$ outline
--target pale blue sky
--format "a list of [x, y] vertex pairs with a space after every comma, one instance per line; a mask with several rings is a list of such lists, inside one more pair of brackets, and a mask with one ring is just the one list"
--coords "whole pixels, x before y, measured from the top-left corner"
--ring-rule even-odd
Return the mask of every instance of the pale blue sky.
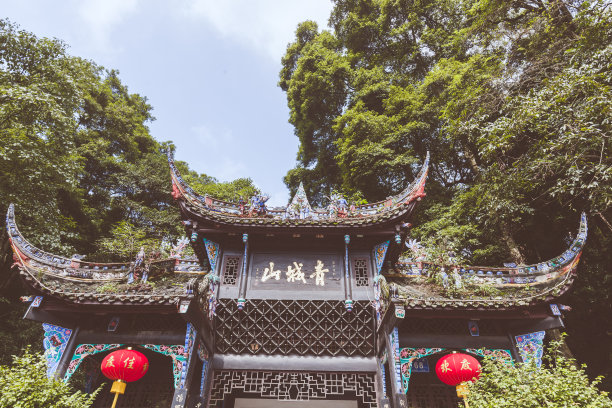
[[147, 96], [154, 109], [153, 113], [157, 120], [150, 124], [151, 133], [158, 141], [173, 140], [177, 147], [176, 158], [188, 162], [191, 168], [225, 181], [240, 177], [251, 177], [259, 188], [271, 195], [270, 205], [287, 205], [288, 192], [281, 179], [295, 164], [298, 141], [288, 120], [289, 115], [285, 95], [277, 85], [281, 59], [287, 44], [292, 41], [297, 23], [309, 19], [317, 21], [320, 27], [326, 26], [332, 5], [330, 0], [198, 0], [172, 1], [150, 0], [12, 0], [0, 0], [0, 17], [9, 19], [39, 36], [60, 38], [69, 44], [71, 54], [91, 59], [109, 69], [118, 69], [123, 83], [133, 92]]

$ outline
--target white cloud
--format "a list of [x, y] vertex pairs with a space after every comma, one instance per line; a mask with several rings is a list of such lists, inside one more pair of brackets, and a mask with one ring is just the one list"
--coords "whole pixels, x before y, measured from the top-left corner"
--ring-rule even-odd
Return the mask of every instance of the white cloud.
[[[199, 125], [191, 128], [192, 131], [195, 135], [196, 140], [207, 150], [214, 152], [219, 152], [226, 153], [225, 149], [235, 141], [231, 130], [227, 129], [220, 132], [215, 132], [205, 125]], [[219, 149], [223, 147], [223, 150]]]
[[78, 8], [78, 15], [83, 21], [85, 30], [89, 31], [92, 40], [96, 47], [106, 51], [111, 51], [111, 45], [110, 36], [117, 25], [127, 16], [135, 12], [138, 6], [138, 0], [86, 0], [80, 2]]
[[249, 46], [278, 62], [286, 50], [286, 45], [294, 39], [294, 33], [298, 23], [305, 20], [313, 20], [318, 23], [320, 29], [327, 27], [327, 21], [332, 7], [331, 0], [224, 0], [192, 0], [186, 9], [182, 10], [186, 15], [206, 21], [214, 29], [222, 35], [233, 39]]
[[240, 178], [248, 177], [247, 166], [243, 162], [235, 160], [227, 156], [225, 156], [220, 158], [220, 163], [221, 164], [214, 166], [214, 176], [220, 181], [231, 181]]
[[268, 207], [286, 206], [288, 202], [288, 192], [289, 191], [286, 190], [282, 191], [277, 191], [270, 194], [270, 198], [267, 203]]

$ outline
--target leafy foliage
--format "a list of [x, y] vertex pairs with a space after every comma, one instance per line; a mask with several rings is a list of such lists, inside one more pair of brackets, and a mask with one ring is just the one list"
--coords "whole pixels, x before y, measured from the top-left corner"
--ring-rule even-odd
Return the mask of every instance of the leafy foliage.
[[[91, 61], [69, 55], [66, 44], [56, 39], [40, 38], [7, 20], [0, 20], [0, 213], [5, 214], [9, 203], [15, 203], [20, 231], [34, 244], [48, 251], [68, 256], [76, 252], [103, 260], [132, 259], [141, 246], [148, 248], [174, 242], [183, 234], [177, 207], [173, 204], [166, 153], [175, 149], [171, 142], [159, 142], [152, 137], [147, 126], [153, 120], [152, 107], [145, 97], [130, 92], [120, 79], [117, 71], [104, 69]], [[12, 279], [10, 256], [0, 255], [0, 336], [4, 358], [16, 353], [26, 344], [39, 344], [42, 337], [40, 324], [19, 319], [25, 312], [17, 297], [25, 293], [18, 280]], [[190, 171], [186, 163], [181, 163], [181, 170], [198, 180], [206, 180], [201, 190], [229, 199], [256, 191], [249, 178], [220, 184], [213, 178]], [[6, 242], [2, 242], [2, 250], [11, 251]]]
[[[515, 1], [481, 0], [410, 2], [395, 0], [336, 0], [330, 18], [331, 31], [319, 31], [312, 21], [300, 24], [284, 58], [279, 84], [286, 94], [292, 122], [300, 142], [297, 167], [289, 171], [284, 181], [294, 190], [301, 180], [309, 193], [338, 189], [361, 193], [368, 201], [377, 201], [404, 188], [414, 177], [427, 151], [432, 152], [427, 194], [414, 221], [413, 237], [440, 253], [450, 253], [472, 264], [533, 263], [560, 254], [571, 238], [582, 210], [588, 213], [591, 229], [575, 290], [568, 302], [575, 307], [571, 320], [578, 322], [569, 339], [579, 357], [586, 359], [595, 372], [610, 372], [610, 358], [598, 359], [595, 354], [611, 355], [609, 336], [588, 317], [596, 315], [605, 320], [612, 318], [608, 266], [612, 261], [608, 248], [612, 237], [612, 145], [609, 138], [612, 133], [612, 10], [606, 0]], [[316, 199], [323, 202], [325, 194], [317, 194]], [[330, 169], [329, 173], [317, 170], [322, 166]], [[595, 338], [599, 348], [589, 347]]]
[[612, 402], [605, 392], [600, 392], [597, 386], [601, 381], [601, 377], [590, 383], [583, 368], [576, 367], [575, 362], [567, 359], [554, 350], [547, 355], [548, 363], [538, 369], [534, 364], [519, 364], [515, 366], [503, 362], [485, 358], [482, 368], [482, 373], [478, 381], [469, 384], [469, 393], [467, 399], [470, 407], [479, 408], [487, 408], [576, 407], [600, 408], [612, 407]]
[[[44, 334], [41, 324], [23, 319], [25, 313], [27, 308], [26, 304], [19, 302], [13, 302], [9, 299], [2, 297], [0, 300], [0, 327], [3, 327], [0, 331], [0, 365], [9, 365], [12, 360], [12, 356], [21, 353], [28, 345], [37, 350], [42, 350], [43, 346], [42, 342]], [[13, 289], [12, 287], [13, 291], [20, 291]]]
[[[75, 252], [86, 254], [132, 256], [132, 249], [119, 247], [128, 229], [142, 235], [137, 238], [149, 247], [152, 241], [174, 242], [181, 234], [178, 210], [172, 201], [166, 153], [175, 149], [171, 142], [158, 142], [151, 136], [147, 124], [154, 119], [151, 106], [145, 97], [129, 92], [128, 87], [121, 82], [118, 71], [106, 70], [90, 61], [68, 55], [65, 44], [57, 39], [39, 38], [6, 20], [0, 20], [0, 194], [3, 212], [10, 202], [14, 203], [22, 232], [35, 243], [50, 251], [68, 255]], [[231, 200], [252, 195], [256, 190], [249, 178], [222, 183], [211, 177], [191, 171], [186, 163], [178, 164], [198, 191]], [[104, 243], [102, 250], [97, 247], [100, 242]]]
[[22, 356], [14, 356], [12, 366], [0, 366], [0, 408], [45, 408], [49, 407], [60, 408], [89, 408], [93, 403], [99, 390], [89, 394], [73, 390], [70, 385], [62, 381], [54, 379], [48, 379], [46, 375], [46, 363], [43, 354], [33, 354], [27, 349]]
[[118, 255], [120, 259], [134, 259], [142, 246], [147, 254], [159, 246], [159, 242], [153, 239], [146, 238], [146, 231], [137, 228], [127, 221], [121, 221], [113, 227], [110, 238], [103, 238], [99, 243], [101, 248], [107, 252]]

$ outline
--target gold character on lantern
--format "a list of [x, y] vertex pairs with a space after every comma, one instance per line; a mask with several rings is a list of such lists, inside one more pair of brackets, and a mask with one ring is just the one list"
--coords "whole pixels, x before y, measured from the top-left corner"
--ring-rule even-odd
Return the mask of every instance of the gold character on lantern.
[[124, 366], [125, 368], [134, 369], [133, 365], [134, 363], [135, 357], [130, 358], [126, 358], [124, 361]]
[[106, 366], [107, 367], [115, 367], [114, 362], [114, 356], [111, 355], [107, 361]]
[[451, 369], [450, 369], [448, 361], [444, 361], [442, 365], [441, 364], [440, 368], [443, 373], [445, 373], [453, 370]]
[[287, 278], [287, 282], [294, 282], [300, 280], [304, 283], [306, 283], [305, 276], [304, 272], [302, 271], [303, 263], [301, 263], [293, 262], [294, 267], [290, 266], [287, 267], [287, 271], [286, 274]]
[[463, 359], [461, 362], [461, 370], [471, 370], [471, 368], [467, 359]]
[[309, 276], [311, 277], [309, 278], [315, 278], [315, 284], [318, 285], [324, 286], [325, 284], [325, 273], [330, 271], [327, 268], [323, 269], [324, 268], [324, 264], [321, 260], [317, 260], [317, 263], [315, 267], [315, 272]]

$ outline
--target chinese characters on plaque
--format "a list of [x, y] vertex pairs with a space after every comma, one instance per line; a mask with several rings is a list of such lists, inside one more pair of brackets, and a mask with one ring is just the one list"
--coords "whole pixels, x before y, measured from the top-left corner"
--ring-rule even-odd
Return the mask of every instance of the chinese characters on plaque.
[[[302, 269], [304, 265], [300, 261], [300, 263], [294, 261], [291, 265], [287, 266], [287, 269], [285, 273], [286, 282], [301, 282], [306, 283], [306, 276]], [[329, 269], [325, 267], [324, 263], [320, 260], [318, 260], [314, 268], [314, 272], [309, 275], [309, 278], [314, 279], [317, 286], [325, 286], [325, 273], [329, 272]], [[281, 278], [281, 270], [279, 269], [275, 270], [275, 262], [269, 262], [269, 267], [265, 267], [261, 282], [265, 282], [271, 279], [280, 280]]]
[[301, 255], [287, 254], [257, 253], [253, 258], [250, 276], [251, 284], [251, 289], [272, 290], [277, 290], [283, 287], [288, 289], [292, 288], [302, 290], [336, 290], [342, 287], [343, 270], [341, 257], [329, 254], [305, 254]]

